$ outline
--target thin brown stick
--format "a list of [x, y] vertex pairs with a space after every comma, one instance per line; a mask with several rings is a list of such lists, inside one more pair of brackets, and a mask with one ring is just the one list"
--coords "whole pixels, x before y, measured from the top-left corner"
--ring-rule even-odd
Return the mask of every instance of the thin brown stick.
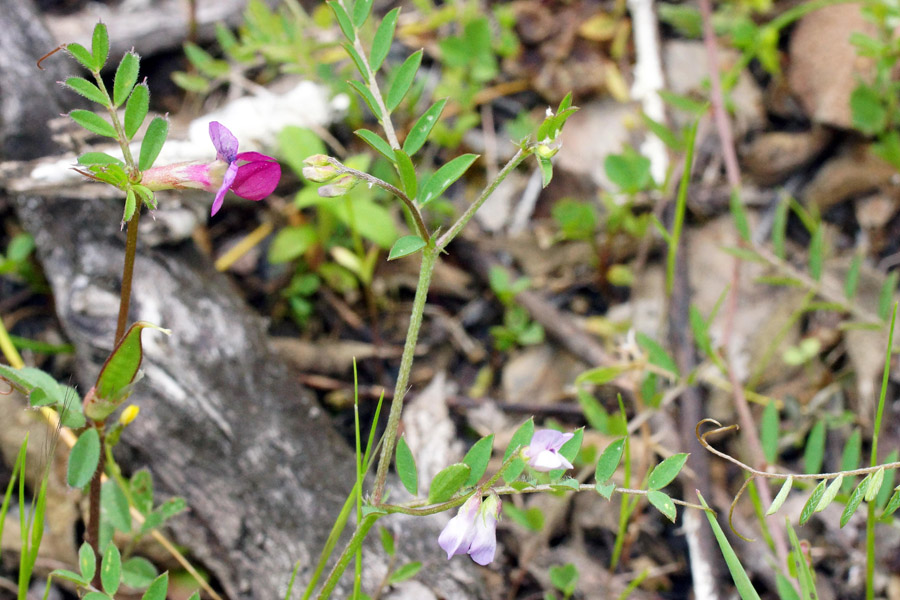
[[[732, 193], [739, 193], [741, 186], [741, 176], [730, 122], [725, 109], [719, 69], [717, 42], [712, 23], [712, 8], [710, 0], [700, 0], [700, 8], [703, 25], [703, 35], [710, 75], [712, 111], [720, 141], [727, 179]], [[753, 463], [760, 465], [765, 464], [765, 456], [760, 443], [758, 433], [744, 393], [733, 367], [730, 350], [738, 299], [741, 261], [735, 256], [732, 273], [732, 280], [726, 306], [723, 342], [726, 352], [726, 365], [735, 400], [735, 406], [739, 420], [746, 430], [745, 436]], [[788, 553], [785, 534], [780, 523], [773, 521], [771, 525], [773, 545], [780, 565], [786, 565]], [[767, 481], [763, 478], [759, 486], [760, 497], [763, 503], [770, 505], [773, 497]]]

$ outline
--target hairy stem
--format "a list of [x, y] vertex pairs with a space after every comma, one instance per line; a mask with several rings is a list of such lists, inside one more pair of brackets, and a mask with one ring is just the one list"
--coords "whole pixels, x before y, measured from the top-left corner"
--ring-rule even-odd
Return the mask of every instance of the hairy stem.
[[472, 203], [450, 228], [447, 232], [442, 235], [438, 240], [436, 246], [439, 251], [443, 250], [462, 230], [471, 219], [477, 211], [493, 193], [499, 185], [532, 151], [530, 147], [526, 149], [519, 149], [516, 153], [503, 168], [485, 189], [476, 201]]
[[377, 506], [381, 503], [388, 470], [395, 447], [404, 398], [406, 393], [413, 361], [415, 349], [421, 325], [428, 291], [439, 251], [433, 244], [429, 243], [423, 250], [419, 278], [414, 300], [405, 344], [386, 429], [384, 443], [379, 459], [373, 496], [373, 504]]

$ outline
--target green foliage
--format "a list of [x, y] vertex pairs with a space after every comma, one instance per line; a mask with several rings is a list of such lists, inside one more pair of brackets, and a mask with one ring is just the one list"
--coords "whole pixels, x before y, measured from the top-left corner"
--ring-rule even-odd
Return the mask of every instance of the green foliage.
[[436, 474], [431, 483], [428, 495], [428, 504], [435, 504], [449, 500], [458, 491], [464, 486], [469, 478], [471, 471], [469, 464], [457, 463], [444, 468]]
[[418, 495], [418, 481], [417, 470], [414, 457], [404, 438], [402, 436], [398, 441], [396, 448], [395, 464], [398, 476], [408, 492], [414, 496]]
[[99, 434], [95, 428], [89, 428], [80, 435], [70, 454], [67, 473], [67, 482], [69, 486], [79, 489], [84, 488], [91, 480], [96, 470], [100, 456], [100, 445]]
[[534, 507], [527, 509], [522, 509], [517, 507], [511, 503], [508, 502], [503, 504], [503, 513], [509, 520], [516, 523], [529, 531], [538, 532], [543, 529], [545, 522], [545, 517], [542, 511], [538, 508]]
[[577, 567], [574, 564], [568, 563], [566, 565], [558, 566], [550, 566], [549, 573], [551, 585], [563, 594], [564, 600], [572, 597], [576, 590], [579, 574]]
[[470, 471], [469, 476], [465, 483], [466, 487], [476, 485], [483, 476], [486, 471], [492, 452], [494, 435], [490, 434], [476, 442], [464, 457], [463, 463], [470, 467]]

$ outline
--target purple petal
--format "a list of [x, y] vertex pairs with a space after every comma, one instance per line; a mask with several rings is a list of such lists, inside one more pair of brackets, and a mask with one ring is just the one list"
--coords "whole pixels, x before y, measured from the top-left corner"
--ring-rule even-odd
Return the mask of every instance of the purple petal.
[[479, 515], [475, 522], [474, 535], [468, 551], [473, 561], [480, 565], [485, 566], [494, 560], [496, 549], [496, 519], [490, 515]]
[[236, 161], [238, 146], [238, 140], [225, 126], [216, 121], [211, 121], [209, 127], [210, 137], [217, 152], [218, 158], [230, 163]]
[[546, 429], [535, 432], [530, 443], [532, 451], [531, 455], [535, 455], [544, 450], [558, 450], [563, 444], [575, 435], [571, 433], [562, 433], [554, 430]]
[[453, 555], [466, 553], [468, 550], [475, 532], [473, 521], [470, 516], [461, 509], [459, 513], [451, 519], [442, 531], [438, 540], [439, 545], [447, 554], [449, 560]]
[[222, 184], [218, 190], [211, 209], [211, 216], [214, 216], [220, 209], [224, 201], [224, 197], [234, 181], [238, 171], [238, 167], [235, 163], [229, 164], [229, 166], [224, 175]]
[[230, 188], [240, 197], [256, 201], [263, 199], [272, 193], [278, 184], [281, 176], [281, 168], [278, 162], [271, 161], [259, 161], [248, 163], [237, 167], [237, 173]]

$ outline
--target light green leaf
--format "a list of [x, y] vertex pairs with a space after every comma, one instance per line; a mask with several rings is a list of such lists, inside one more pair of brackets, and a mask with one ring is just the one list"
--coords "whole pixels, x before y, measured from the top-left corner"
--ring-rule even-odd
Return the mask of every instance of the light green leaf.
[[865, 494], [864, 500], [868, 503], [872, 502], [876, 497], [883, 483], [885, 470], [883, 466], [871, 474], [871, 481]]
[[88, 152], [79, 156], [77, 161], [80, 165], [109, 164], [114, 164], [124, 166], [123, 161], [104, 152]]
[[650, 363], [671, 373], [675, 376], [679, 376], [679, 370], [674, 360], [664, 348], [657, 342], [644, 333], [638, 332], [636, 338], [639, 346], [648, 353], [648, 358]]
[[678, 453], [667, 458], [657, 465], [651, 472], [648, 478], [647, 486], [649, 490], [657, 490], [666, 486], [676, 477], [683, 467], [689, 455], [686, 453]]
[[132, 527], [130, 510], [127, 498], [115, 479], [110, 479], [102, 484], [101, 493], [101, 519], [109, 523], [116, 529], [126, 533], [130, 533]]
[[102, 368], [95, 386], [95, 393], [99, 398], [109, 400], [117, 400], [121, 398], [127, 386], [132, 383], [137, 375], [142, 358], [141, 336], [144, 328], [150, 328], [169, 335], [170, 331], [144, 321], [139, 321], [132, 325], [119, 342]]
[[65, 85], [77, 93], [88, 99], [101, 105], [106, 106], [108, 101], [104, 93], [93, 83], [81, 77], [70, 77], [65, 80]]
[[131, 588], [142, 589], [150, 585], [158, 575], [157, 570], [153, 564], [145, 558], [136, 556], [128, 559], [122, 565], [122, 583]]
[[395, 466], [399, 478], [404, 486], [411, 495], [417, 496], [418, 492], [418, 487], [417, 470], [414, 457], [406, 442], [404, 437], [400, 437], [397, 444], [395, 454]]
[[676, 508], [670, 497], [664, 493], [656, 490], [650, 490], [647, 495], [648, 501], [665, 516], [674, 523], [676, 519]]
[[426, 243], [422, 238], [416, 235], [408, 235], [400, 238], [393, 245], [388, 256], [388, 260], [392, 260], [406, 256], [414, 253], [425, 247]]
[[127, 101], [124, 116], [124, 122], [123, 124], [126, 136], [130, 140], [133, 138], [142, 124], [149, 110], [149, 88], [144, 82], [134, 87]]
[[409, 563], [403, 565], [389, 575], [387, 582], [389, 586], [409, 579], [415, 576], [422, 569], [422, 562], [417, 561]]
[[168, 589], [168, 573], [163, 573], [152, 582], [140, 600], [166, 600], [166, 597]]
[[415, 168], [408, 154], [402, 150], [398, 149], [394, 151], [395, 161], [403, 190], [407, 197], [411, 199], [415, 198], [418, 190], [417, 187], [418, 183]]
[[373, 0], [356, 0], [353, 9], [353, 22], [358, 28], [363, 26], [371, 11]]
[[354, 28], [349, 16], [339, 2], [334, 0], [329, 0], [327, 4], [332, 10], [345, 37], [352, 43], [356, 38]]
[[801, 512], [799, 520], [800, 526], [807, 522], [814, 512], [825, 492], [826, 481], [822, 480], [816, 487], [808, 499]]
[[399, 105], [407, 93], [411, 86], [422, 60], [423, 50], [419, 50], [409, 56], [398, 69], [395, 75], [386, 97], [386, 107], [389, 112], [393, 112]]
[[853, 491], [850, 496], [841, 515], [840, 526], [842, 528], [847, 524], [865, 497], [871, 482], [871, 474], [864, 477]]
[[318, 240], [318, 234], [315, 227], [310, 224], [284, 227], [277, 233], [269, 249], [268, 258], [272, 264], [281, 264], [295, 259], [306, 253]]
[[129, 96], [137, 81], [139, 66], [139, 57], [133, 52], [127, 52], [123, 57], [118, 65], [114, 80], [113, 91], [113, 101], [115, 107], [119, 107]]
[[393, 39], [397, 20], [400, 12], [400, 7], [393, 9], [386, 14], [379, 26], [374, 37], [370, 54], [370, 66], [373, 73], [378, 71], [389, 52]]
[[109, 50], [109, 39], [106, 25], [99, 21], [93, 31], [92, 42], [93, 70], [100, 71], [107, 61]]
[[424, 144], [436, 123], [437, 123], [447, 102], [446, 98], [437, 101], [419, 117], [409, 132], [403, 144], [403, 150], [410, 156], [414, 155]]
[[114, 596], [118, 589], [121, 582], [121, 555], [117, 547], [113, 543], [109, 543], [106, 547], [101, 565], [100, 575], [103, 588], [110, 596]]
[[839, 475], [828, 485], [823, 495], [815, 509], [815, 512], [822, 512], [827, 506], [832, 503], [841, 487], [843, 480], [843, 475]]
[[91, 546], [86, 542], [84, 542], [79, 549], [78, 555], [79, 561], [79, 567], [81, 575], [86, 581], [91, 581], [96, 573], [96, 557]]
[[792, 487], [793, 481], [793, 476], [789, 476], [785, 481], [769, 508], [765, 514], [768, 516], [775, 514], [781, 507], [787, 498]]
[[623, 437], [610, 443], [604, 450], [598, 460], [595, 471], [595, 478], [598, 484], [606, 483], [615, 472], [621, 460], [623, 454], [626, 438]]
[[[513, 435], [505, 451], [503, 459], [504, 463], [516, 452], [521, 448], [529, 445], [534, 433], [534, 424], [533, 417], [522, 424]], [[502, 475], [505, 482], [509, 483], [516, 479], [522, 472], [525, 466], [525, 462], [519, 458], [511, 462], [509, 466], [505, 469]]]
[[614, 482], [608, 482], [601, 484], [599, 483], [595, 484], [595, 488], [598, 493], [606, 499], [609, 500], [612, 494], [615, 490], [616, 486]]
[[451, 160], [435, 172], [421, 190], [418, 199], [419, 205], [424, 206], [436, 199], [452, 184], [461, 177], [471, 166], [478, 157], [478, 155], [472, 154], [465, 154]]
[[471, 467], [469, 477], [465, 483], [465, 487], [476, 485], [486, 471], [492, 452], [494, 435], [490, 434], [476, 442], [464, 457], [463, 462]]
[[360, 129], [353, 132], [392, 163], [396, 160], [394, 151], [390, 144], [374, 132], [366, 129]]
[[517, 507], [510, 502], [503, 503], [503, 514], [510, 520], [533, 532], [539, 532], [544, 528], [545, 519], [543, 512], [538, 508], [521, 509]]
[[818, 421], [812, 428], [808, 436], [804, 450], [804, 464], [805, 472], [811, 474], [820, 472], [823, 463], [825, 446], [825, 425], [823, 421]]
[[457, 463], [444, 468], [437, 473], [431, 483], [428, 496], [428, 504], [435, 504], [449, 500], [454, 494], [462, 488], [468, 479], [471, 472], [470, 466], [463, 463]]
[[71, 43], [66, 45], [66, 51], [81, 64], [87, 69], [92, 71], [96, 71], [93, 56], [85, 47], [77, 43]]
[[80, 436], [70, 452], [67, 474], [67, 482], [69, 486], [78, 489], [84, 488], [91, 480], [96, 470], [100, 456], [100, 442], [97, 430], [93, 427], [84, 431]]
[[395, 553], [395, 543], [393, 535], [388, 529], [381, 525], [380, 530], [380, 538], [382, 546], [385, 552], [389, 557], [393, 557]]
[[115, 139], [117, 135], [113, 125], [100, 116], [90, 111], [81, 109], [71, 110], [69, 116], [77, 123], [89, 131], [98, 135]]
[[157, 116], [153, 118], [148, 126], [146, 133], [141, 145], [139, 160], [139, 169], [143, 171], [152, 167], [162, 148], [166, 139], [168, 131], [168, 122], [165, 118]]

